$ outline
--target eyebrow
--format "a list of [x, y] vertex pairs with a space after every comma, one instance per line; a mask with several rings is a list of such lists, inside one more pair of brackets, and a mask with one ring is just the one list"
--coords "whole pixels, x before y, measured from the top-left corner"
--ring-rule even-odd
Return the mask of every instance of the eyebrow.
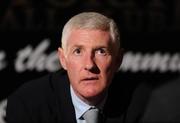
[[74, 45], [71, 47], [69, 47], [69, 51], [71, 51], [75, 49], [75, 48], [79, 48], [82, 49], [83, 47], [83, 45], [76, 45], [78, 44]]
[[75, 45], [71, 47], [71, 49], [78, 48], [83, 48], [83, 45]]
[[108, 47], [104, 46], [98, 46], [94, 48], [96, 49], [105, 48], [106, 49], [110, 49]]
[[[99, 49], [101, 48], [106, 49], [109, 51], [111, 51], [113, 49], [110, 47], [102, 45], [98, 45], [100, 46], [96, 46], [93, 48], [94, 50]], [[80, 44], [77, 44], [73, 45], [71, 48], [70, 46], [70, 50], [72, 50], [76, 48], [78, 48], [82, 49], [84, 46]]]

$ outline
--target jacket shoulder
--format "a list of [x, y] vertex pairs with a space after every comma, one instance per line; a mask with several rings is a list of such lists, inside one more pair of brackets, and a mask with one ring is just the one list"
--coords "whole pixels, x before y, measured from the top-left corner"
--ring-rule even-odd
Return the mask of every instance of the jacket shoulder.
[[61, 70], [53, 73], [50, 73], [39, 78], [26, 82], [22, 85], [13, 93], [8, 97], [8, 100], [12, 100], [15, 101], [15, 99], [19, 99], [28, 102], [33, 102], [33, 99], [35, 103], [43, 101], [48, 99], [49, 98], [53, 98], [54, 88], [55, 84], [54, 86], [53, 78], [60, 77], [64, 75], [64, 72]]
[[[58, 105], [57, 101], [56, 92], [57, 87], [54, 86], [58, 85], [55, 83], [61, 83], [58, 78], [63, 78], [63, 76], [67, 74], [65, 74], [61, 71], [57, 71], [57, 72], [49, 74], [34, 80], [26, 82], [20, 87], [12, 94], [8, 97], [7, 104], [6, 115], [7, 113], [7, 121], [9, 122], [13, 122], [26, 123], [24, 122], [31, 123], [36, 123], [55, 122], [57, 119]], [[56, 81], [53, 80], [58, 80]]]

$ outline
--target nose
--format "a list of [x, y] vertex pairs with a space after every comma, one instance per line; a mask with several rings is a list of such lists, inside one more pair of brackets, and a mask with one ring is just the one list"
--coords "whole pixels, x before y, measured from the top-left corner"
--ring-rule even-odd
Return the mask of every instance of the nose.
[[87, 54], [84, 60], [85, 66], [85, 70], [91, 72], [95, 74], [99, 74], [100, 73], [100, 69], [98, 67], [96, 63], [95, 55], [92, 53], [88, 55]]
[[87, 55], [84, 62], [85, 62], [85, 70], [86, 70], [90, 71], [94, 69], [96, 65], [94, 59], [93, 54], [88, 54], [90, 55]]

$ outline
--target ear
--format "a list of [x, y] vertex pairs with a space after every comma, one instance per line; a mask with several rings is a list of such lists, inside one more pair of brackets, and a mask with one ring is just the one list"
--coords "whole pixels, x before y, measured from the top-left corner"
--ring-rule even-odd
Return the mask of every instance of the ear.
[[61, 66], [66, 70], [67, 69], [66, 64], [66, 59], [65, 54], [63, 49], [59, 47], [58, 50], [58, 56]]
[[125, 49], [121, 48], [120, 49], [118, 52], [116, 59], [116, 71], [118, 71], [121, 65], [123, 60], [124, 50]]

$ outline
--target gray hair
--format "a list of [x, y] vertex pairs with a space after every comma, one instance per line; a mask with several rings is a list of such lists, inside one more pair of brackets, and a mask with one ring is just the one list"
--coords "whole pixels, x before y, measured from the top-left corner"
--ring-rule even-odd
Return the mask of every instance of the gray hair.
[[72, 17], [65, 25], [62, 32], [62, 40], [61, 38], [62, 44], [62, 48], [64, 48], [65, 50], [66, 46], [68, 37], [70, 34], [72, 29], [93, 29], [98, 30], [109, 31], [110, 33], [112, 42], [115, 43], [116, 49], [119, 49], [120, 47], [120, 36], [118, 28], [116, 24], [113, 19], [109, 18], [108, 17], [103, 15], [99, 13], [93, 12], [84, 12], [82, 13], [81, 13]]

